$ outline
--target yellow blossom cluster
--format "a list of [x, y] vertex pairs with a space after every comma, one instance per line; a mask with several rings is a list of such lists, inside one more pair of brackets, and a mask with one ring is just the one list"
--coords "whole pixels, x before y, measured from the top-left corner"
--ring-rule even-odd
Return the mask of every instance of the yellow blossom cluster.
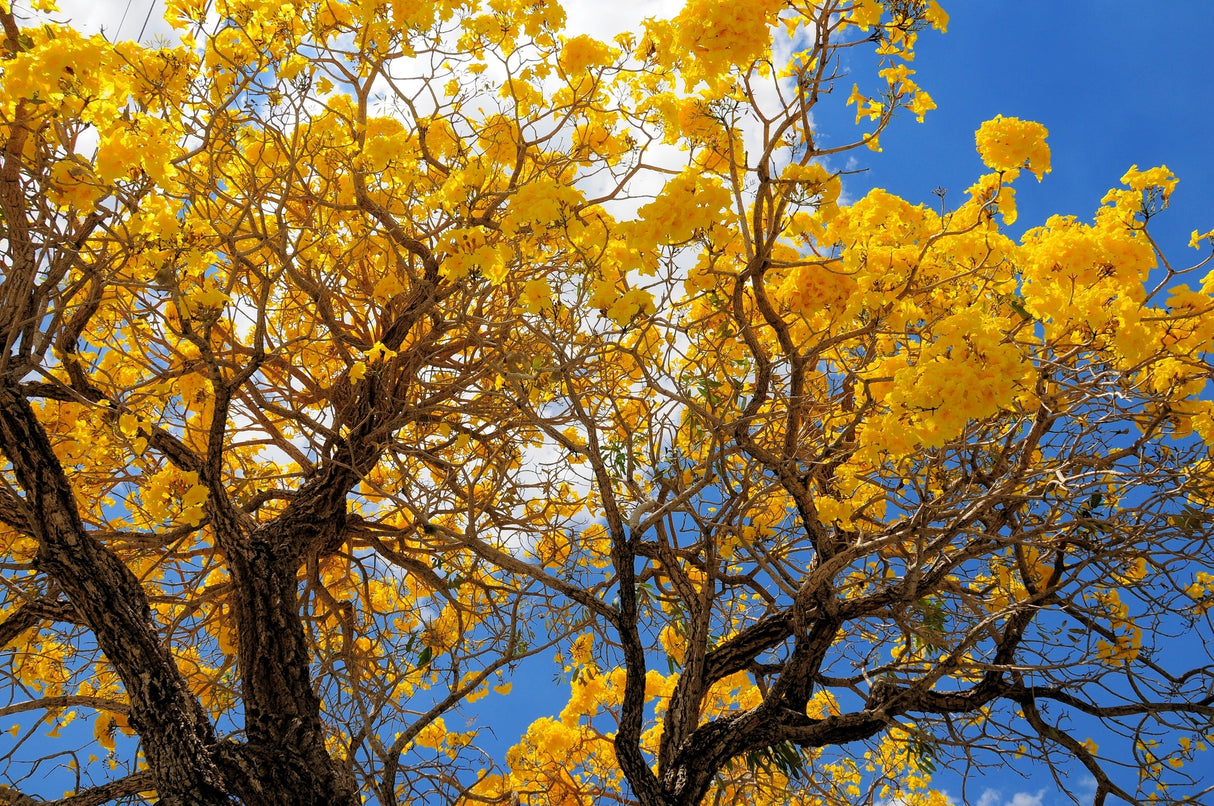
[[647, 40], [656, 51], [659, 59], [669, 66], [678, 65], [684, 86], [690, 90], [701, 82], [716, 86], [734, 67], [748, 67], [770, 50], [772, 37], [771, 29], [785, 4], [776, 0], [762, 0], [756, 4], [742, 5], [724, 0], [689, 0], [677, 16], [668, 21], [645, 21]]
[[1018, 393], [1031, 387], [1034, 373], [1017, 348], [1006, 341], [1001, 323], [972, 308], [934, 323], [919, 345], [907, 344], [907, 365], [897, 369], [879, 400], [882, 413], [865, 424], [861, 442], [901, 456], [918, 446], [937, 447], [960, 434], [969, 422], [989, 417], [1012, 403]]
[[558, 64], [569, 76], [578, 76], [592, 67], [599, 67], [610, 63], [616, 55], [614, 49], [602, 42], [587, 35], [580, 35], [570, 39], [563, 44], [560, 54]]
[[976, 135], [977, 149], [984, 163], [994, 171], [1011, 171], [1026, 168], [1036, 175], [1039, 181], [1050, 171], [1050, 153], [1045, 141], [1047, 130], [1039, 123], [999, 115], [981, 125]]

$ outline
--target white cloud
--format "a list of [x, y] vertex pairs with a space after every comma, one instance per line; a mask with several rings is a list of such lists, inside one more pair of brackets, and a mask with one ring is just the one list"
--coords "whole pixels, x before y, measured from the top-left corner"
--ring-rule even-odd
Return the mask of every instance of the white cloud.
[[1034, 793], [1024, 791], [1013, 794], [1009, 799], [1005, 799], [1002, 790], [986, 788], [973, 806], [1043, 806], [1043, 798], [1046, 790], [1042, 789]]
[[1025, 792], [1020, 792], [1015, 794], [1010, 802], [1010, 806], [1042, 806], [1042, 798], [1046, 790], [1042, 789], [1033, 794]]
[[563, 4], [567, 14], [567, 32], [571, 35], [585, 33], [608, 41], [617, 34], [631, 30], [639, 30], [641, 21], [647, 18], [669, 18], [678, 13], [683, 4], [683, 0], [635, 0], [631, 2], [605, 2], [599, 0], [568, 1]]
[[131, 39], [142, 42], [153, 42], [158, 36], [176, 42], [177, 34], [163, 20], [164, 0], [79, 0], [58, 0], [59, 13], [52, 15], [54, 19], [68, 21], [78, 30], [89, 34], [103, 31], [109, 40]]

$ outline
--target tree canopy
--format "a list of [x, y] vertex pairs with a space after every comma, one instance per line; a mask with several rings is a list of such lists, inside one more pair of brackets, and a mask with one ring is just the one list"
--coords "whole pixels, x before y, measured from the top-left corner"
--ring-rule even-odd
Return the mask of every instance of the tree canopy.
[[[1012, 240], [1016, 186], [1051, 171], [1045, 127], [1002, 115], [980, 126], [975, 143], [986, 170], [963, 195], [920, 205], [877, 189], [845, 204], [841, 154], [874, 149], [895, 114], [922, 117], [936, 107], [909, 65], [949, 18], [934, 0], [690, 0], [681, 13], [610, 41], [563, 34], [565, 11], [553, 0], [168, 0], [179, 41], [153, 46], [80, 34], [39, 0], [39, 12], [0, 8], [0, 337], [0, 714], [15, 724], [0, 751], [0, 802], [30, 804], [48, 770], [73, 785], [58, 803], [587, 805], [946, 803], [931, 778], [942, 767], [970, 773], [1012, 758], [1096, 780], [1095, 803], [1209, 803], [1214, 694], [1210, 357], [1214, 328], [1214, 273], [1202, 264], [1184, 269], [1159, 250], [1148, 229], [1178, 181], [1165, 167], [1130, 168], [1088, 221], [1058, 216]], [[495, 753], [484, 705], [509, 708], [511, 676], [519, 667], [563, 674], [569, 699]], [[853, 107], [864, 133], [853, 143], [818, 130], [817, 106]], [[877, 69], [844, 77], [844, 57], [864, 51]]]

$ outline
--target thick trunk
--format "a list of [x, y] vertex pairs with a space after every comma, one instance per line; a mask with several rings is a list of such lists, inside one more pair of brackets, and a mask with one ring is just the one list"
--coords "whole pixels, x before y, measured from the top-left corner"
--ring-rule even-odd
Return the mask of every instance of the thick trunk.
[[38, 541], [37, 568], [55, 579], [74, 609], [95, 634], [97, 642], [123, 681], [131, 704], [130, 724], [140, 733], [143, 749], [163, 801], [184, 806], [211, 806], [230, 802], [222, 792], [221, 775], [210, 759], [208, 748], [214, 741], [212, 726], [156, 632], [147, 598], [137, 578], [111, 551], [87, 534], [78, 513], [75, 497], [45, 434], [26, 400], [7, 384], [0, 384], [0, 449], [9, 461], [24, 493], [33, 534]]
[[230, 783], [248, 806], [324, 806], [359, 803], [355, 787], [327, 752], [319, 699], [313, 687], [309, 650], [298, 599], [298, 572], [306, 553], [331, 551], [346, 518], [345, 496], [355, 477], [347, 468], [329, 466], [304, 485], [291, 505], [273, 521], [257, 526], [231, 504], [218, 478], [209, 478], [208, 516], [232, 582], [229, 604], [237, 638], [240, 680], [245, 720], [245, 744], [225, 743], [216, 755]]
[[[87, 624], [123, 682], [130, 700], [130, 725], [138, 732], [160, 802], [173, 806], [227, 806], [233, 795], [249, 806], [326, 806], [357, 803], [355, 788], [326, 752], [318, 699], [312, 687], [306, 638], [299, 615], [296, 575], [299, 555], [261, 536], [232, 550], [240, 556], [233, 564], [234, 597], [247, 724], [247, 743], [216, 742], [211, 724], [158, 635], [142, 585], [119, 558], [87, 533], [79, 516], [74, 495], [47, 438], [28, 403], [9, 386], [0, 386], [0, 449], [11, 464], [24, 492], [30, 530], [38, 542], [37, 568], [53, 577], [71, 604], [65, 611]], [[11, 627], [24, 629], [54, 613], [27, 608], [17, 614]]]
[[334, 806], [359, 802], [352, 783], [343, 776], [325, 749], [325, 734], [320, 718], [320, 702], [313, 689], [309, 665], [310, 657], [299, 612], [296, 569], [298, 561], [262, 541], [256, 541], [243, 554], [240, 573], [232, 576], [239, 594], [233, 598], [245, 711], [246, 743], [237, 755], [225, 754], [242, 772], [245, 801], [252, 806]]

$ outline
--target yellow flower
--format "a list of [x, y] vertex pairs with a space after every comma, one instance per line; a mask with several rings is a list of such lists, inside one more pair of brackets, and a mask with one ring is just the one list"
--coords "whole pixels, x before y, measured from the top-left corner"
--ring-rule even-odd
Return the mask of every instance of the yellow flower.
[[553, 291], [545, 279], [540, 278], [531, 280], [524, 284], [522, 292], [522, 301], [525, 308], [532, 313], [538, 313], [544, 309], [552, 306]]
[[415, 744], [421, 747], [437, 750], [445, 740], [447, 735], [447, 730], [443, 719], [440, 716], [420, 731], [415, 738]]
[[929, 0], [924, 16], [925, 20], [935, 28], [942, 32], [947, 32], [947, 25], [949, 20], [949, 16], [940, 6], [935, 0]]
[[382, 361], [390, 360], [396, 356], [397, 352], [388, 348], [380, 342], [377, 341], [365, 354], [367, 361], [373, 364]]
[[642, 289], [630, 289], [611, 305], [607, 312], [607, 316], [619, 326], [624, 327], [631, 323], [637, 316], [652, 314], [656, 310], [652, 294]]
[[559, 58], [559, 63], [566, 73], [571, 76], [577, 76], [592, 66], [599, 66], [607, 64], [611, 61], [614, 55], [613, 50], [603, 43], [587, 35], [580, 35], [566, 42], [561, 51]]
[[1140, 172], [1135, 164], [1124, 174], [1120, 181], [1128, 186], [1133, 190], [1141, 192], [1153, 188], [1159, 188], [1162, 192], [1162, 197], [1166, 202], [1179, 180], [1164, 166], [1158, 166]]
[[882, 3], [872, 0], [855, 0], [846, 21], [864, 31], [871, 27], [879, 24], [884, 10]]
[[916, 115], [918, 122], [923, 122], [925, 112], [938, 108], [937, 105], [927, 92], [921, 90], [916, 92], [912, 101], [908, 108], [912, 113]]
[[94, 737], [103, 749], [110, 752], [114, 751], [116, 746], [114, 736], [114, 729], [115, 725], [113, 715], [108, 713], [104, 713], [97, 718], [94, 724]]
[[993, 170], [1004, 171], [1026, 167], [1041, 180], [1044, 174], [1050, 172], [1050, 151], [1045, 141], [1048, 134], [1047, 128], [1038, 123], [1000, 115], [982, 124], [976, 134], [977, 149], [984, 163]]
[[594, 637], [592, 633], [588, 632], [580, 635], [573, 643], [570, 649], [570, 655], [575, 665], [579, 667], [586, 667], [591, 663], [594, 644]]
[[186, 491], [181, 500], [182, 510], [182, 521], [190, 525], [198, 525], [204, 517], [204, 505], [209, 496], [208, 488], [199, 484], [195, 484]]

